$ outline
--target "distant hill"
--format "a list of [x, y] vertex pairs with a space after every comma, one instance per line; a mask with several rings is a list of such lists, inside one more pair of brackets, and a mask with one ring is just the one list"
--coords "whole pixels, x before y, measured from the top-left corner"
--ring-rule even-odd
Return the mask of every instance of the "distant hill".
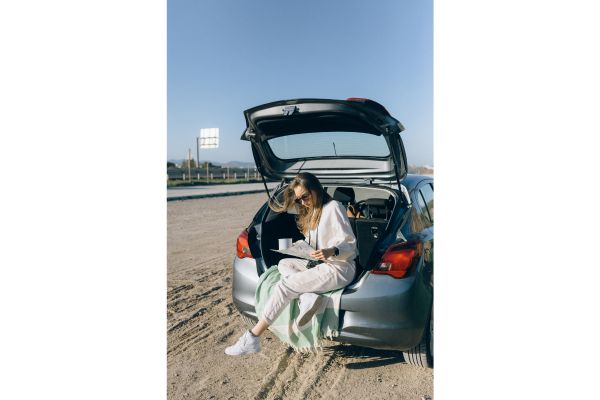
[[[225, 162], [221, 162], [206, 160], [201, 160], [200, 165], [206, 163], [207, 161], [213, 165], [225, 167], [228, 166], [231, 168], [248, 168], [248, 167], [252, 168], [256, 167], [254, 162], [233, 161]], [[177, 165], [180, 165], [186, 161], [185, 159], [181, 159], [175, 160], [171, 159], [167, 162], [171, 162]]]
[[256, 163], [252, 162], [234, 161], [230, 161], [222, 163], [218, 162], [214, 162], [215, 165], [227, 166], [237, 168], [245, 168], [249, 167], [254, 168]]
[[[255, 166], [254, 162], [233, 161], [225, 162], [209, 161], [212, 165], [220, 167], [241, 168], [254, 168]], [[408, 173], [412, 174], [433, 175], [434, 171], [433, 167], [428, 165], [422, 166], [408, 165]], [[172, 162], [179, 166], [186, 160], [181, 159], [179, 160], [169, 160], [167, 161]], [[208, 160], [202, 160], [200, 164], [201, 166]]]
[[408, 168], [408, 172], [409, 174], [428, 175], [433, 175], [434, 173], [433, 167], [427, 166], [419, 166], [409, 165]]

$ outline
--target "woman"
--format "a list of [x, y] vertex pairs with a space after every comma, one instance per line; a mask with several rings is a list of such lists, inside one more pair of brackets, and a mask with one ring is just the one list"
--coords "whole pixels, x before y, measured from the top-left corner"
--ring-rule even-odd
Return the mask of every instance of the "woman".
[[257, 324], [250, 330], [246, 331], [234, 345], [226, 348], [225, 353], [229, 355], [242, 355], [261, 351], [259, 337], [272, 323], [292, 299], [300, 298], [300, 314], [297, 320], [299, 326], [306, 324], [320, 307], [323, 299], [319, 294], [346, 287], [353, 279], [355, 274], [356, 240], [343, 205], [331, 198], [324, 190], [318, 179], [310, 173], [300, 173], [293, 179], [284, 192], [283, 204], [274, 202], [268, 205], [276, 212], [286, 212], [296, 203], [300, 205], [296, 221], [299, 229], [304, 235], [308, 244], [316, 250], [309, 255], [321, 261], [317, 265], [309, 264], [308, 260], [291, 258], [282, 259], [277, 265], [282, 277], [274, 289]]

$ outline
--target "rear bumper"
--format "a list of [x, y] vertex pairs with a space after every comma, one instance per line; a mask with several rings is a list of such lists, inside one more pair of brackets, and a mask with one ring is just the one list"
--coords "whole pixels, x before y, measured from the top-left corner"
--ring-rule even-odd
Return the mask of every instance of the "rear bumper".
[[[357, 283], [346, 288], [341, 298], [340, 326], [339, 335], [334, 340], [355, 345], [379, 349], [408, 350], [419, 343], [425, 330], [432, 303], [432, 290], [419, 279], [419, 274], [403, 279], [397, 279], [384, 275], [375, 275], [368, 272]], [[240, 259], [236, 257], [233, 264], [233, 303], [242, 314], [257, 321], [255, 309], [255, 291], [259, 278], [255, 259]]]
[[345, 289], [341, 299], [341, 327], [337, 341], [368, 347], [380, 349], [407, 350], [417, 345], [424, 334], [432, 304], [432, 291], [423, 285], [416, 275], [403, 279], [396, 279], [386, 275], [376, 275], [368, 272], [354, 285]]
[[255, 309], [255, 293], [259, 278], [256, 261], [254, 259], [246, 258], [241, 259], [236, 256], [233, 263], [232, 292], [233, 303], [240, 313], [254, 320], [258, 320]]

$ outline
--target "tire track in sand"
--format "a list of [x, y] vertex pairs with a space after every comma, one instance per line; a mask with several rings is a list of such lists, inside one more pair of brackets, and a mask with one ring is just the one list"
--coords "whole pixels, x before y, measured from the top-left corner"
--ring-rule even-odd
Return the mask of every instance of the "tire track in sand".
[[[183, 352], [193, 345], [211, 338], [219, 336], [214, 342], [215, 344], [225, 341], [234, 333], [237, 328], [241, 329], [242, 324], [241, 320], [234, 318], [226, 318], [232, 316], [232, 306], [224, 296], [216, 295], [211, 297], [202, 296], [200, 301], [194, 301], [194, 306], [197, 311], [190, 316], [179, 321], [171, 326], [168, 330], [168, 354], [179, 354]], [[214, 291], [215, 295], [222, 292]], [[196, 296], [191, 300], [197, 300]], [[229, 326], [230, 330], [226, 330]]]
[[255, 400], [295, 399], [302, 400], [308, 399], [337, 398], [337, 390], [346, 373], [346, 369], [337, 353], [333, 350], [326, 353], [308, 354], [295, 353], [290, 347], [277, 360], [276, 366], [266, 375], [258, 392], [254, 397]]
[[282, 355], [278, 359], [276, 365], [265, 377], [261, 386], [256, 394], [253, 399], [256, 400], [263, 400], [267, 399], [272, 389], [275, 385], [278, 378], [280, 379], [282, 374], [284, 373], [289, 366], [294, 364], [295, 361], [297, 365], [297, 356], [294, 352], [292, 348], [288, 347], [284, 351]]
[[[325, 353], [321, 352], [311, 356], [310, 364], [306, 367], [298, 377], [299, 386], [291, 398], [302, 399], [310, 399], [315, 398], [319, 399], [323, 396], [318, 390], [319, 384], [323, 378], [329, 378], [330, 371], [337, 365], [335, 361], [339, 358], [334, 351]], [[339, 367], [339, 373], [344, 373], [343, 369]]]

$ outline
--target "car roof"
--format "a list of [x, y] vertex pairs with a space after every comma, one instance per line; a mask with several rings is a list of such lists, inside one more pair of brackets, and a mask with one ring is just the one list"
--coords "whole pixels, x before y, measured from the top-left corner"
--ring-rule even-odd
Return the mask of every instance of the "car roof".
[[415, 188], [418, 184], [424, 180], [429, 180], [433, 181], [433, 176], [425, 175], [408, 174], [402, 181], [402, 184], [410, 191]]

